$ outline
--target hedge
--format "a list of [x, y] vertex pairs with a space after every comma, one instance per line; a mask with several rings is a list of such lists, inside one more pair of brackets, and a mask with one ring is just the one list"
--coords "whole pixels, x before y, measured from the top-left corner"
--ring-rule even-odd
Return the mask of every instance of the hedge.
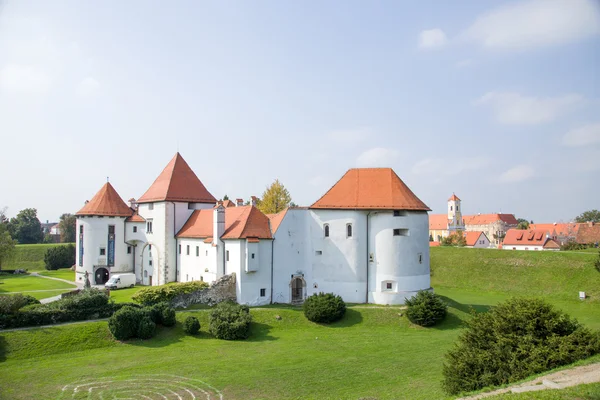
[[148, 287], [140, 290], [131, 297], [135, 302], [146, 305], [150, 305], [164, 302], [168, 302], [180, 294], [186, 294], [201, 290], [209, 287], [208, 283], [201, 281], [191, 281], [193, 282], [175, 283], [159, 286]]
[[76, 258], [76, 247], [72, 244], [67, 244], [69, 245], [57, 246], [48, 248], [45, 253], [44, 258], [45, 268], [48, 270], [56, 270], [62, 268], [67, 268], [71, 267], [75, 264]]
[[313, 294], [306, 299], [303, 305], [304, 314], [309, 321], [320, 323], [330, 323], [341, 319], [345, 315], [346, 309], [345, 303], [341, 297], [332, 293], [323, 293]]
[[447, 306], [438, 295], [428, 291], [419, 291], [416, 296], [406, 299], [405, 303], [408, 307], [406, 313], [408, 318], [411, 322], [421, 326], [427, 327], [432, 326], [443, 320], [447, 313]]
[[209, 318], [209, 332], [218, 339], [231, 340], [246, 339], [250, 333], [250, 325], [253, 317], [250, 315], [248, 306], [243, 306], [229, 301], [218, 303], [211, 312]]

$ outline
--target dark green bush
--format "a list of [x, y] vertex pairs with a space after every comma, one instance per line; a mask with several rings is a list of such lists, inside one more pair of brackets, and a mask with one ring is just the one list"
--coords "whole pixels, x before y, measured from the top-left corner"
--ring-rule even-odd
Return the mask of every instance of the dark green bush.
[[252, 317], [249, 312], [249, 308], [232, 302], [221, 302], [211, 311], [209, 319], [209, 332], [219, 339], [230, 340], [245, 339], [249, 336]]
[[555, 309], [552, 305], [538, 299], [516, 298], [500, 304], [487, 313], [476, 314], [469, 322], [468, 328], [459, 338], [458, 342], [452, 350], [446, 354], [443, 370], [444, 377], [443, 386], [447, 393], [452, 394], [476, 390], [486, 387], [504, 384], [520, 380], [534, 374], [542, 372], [586, 358], [600, 352], [600, 334], [592, 332], [564, 313]]
[[320, 323], [330, 323], [341, 319], [344, 315], [346, 311], [346, 307], [345, 303], [341, 297], [332, 293], [324, 293], [320, 293], [311, 295], [305, 301], [303, 305], [304, 314], [309, 321]]
[[72, 267], [75, 263], [76, 248], [72, 243], [67, 245], [63, 245], [51, 247], [47, 249], [44, 258], [45, 268], [48, 270], [56, 270], [60, 268], [68, 268]]
[[153, 322], [147, 314], [140, 319], [139, 323], [136, 336], [141, 339], [148, 339], [152, 338], [155, 334], [156, 326], [155, 322]]
[[419, 291], [416, 296], [406, 300], [404, 304], [408, 306], [406, 313], [407, 316], [410, 321], [415, 324], [426, 327], [432, 326], [444, 319], [447, 313], [447, 305], [443, 302], [439, 296], [429, 291]]
[[18, 293], [11, 295], [0, 295], [0, 314], [13, 314], [24, 307], [29, 305], [36, 304], [40, 304], [40, 302], [32, 296], [28, 295], [24, 295], [20, 293]]
[[192, 316], [188, 316], [185, 320], [184, 325], [184, 331], [189, 334], [193, 335], [197, 334], [200, 329], [200, 323], [196, 317]]
[[141, 309], [130, 307], [123, 307], [111, 316], [108, 322], [109, 329], [116, 340], [126, 340], [132, 338], [137, 337], [141, 320], [145, 318], [150, 319], [145, 312]]
[[595, 260], [594, 265], [595, 269], [599, 272], [600, 272], [600, 253], [599, 251], [598, 258]]
[[140, 290], [131, 297], [135, 302], [146, 305], [150, 305], [168, 301], [181, 294], [191, 293], [209, 287], [208, 283], [201, 281], [191, 281], [193, 282], [175, 283], [159, 286], [148, 287]]

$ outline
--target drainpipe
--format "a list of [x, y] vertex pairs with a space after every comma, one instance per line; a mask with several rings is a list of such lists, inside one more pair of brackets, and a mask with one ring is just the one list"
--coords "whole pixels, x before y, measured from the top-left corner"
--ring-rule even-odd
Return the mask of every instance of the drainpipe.
[[369, 217], [371, 213], [371, 211], [369, 211], [366, 216], [366, 250], [367, 248], [366, 257], [366, 298], [365, 303], [368, 304], [369, 302], [369, 267], [370, 263], [369, 242]]
[[[174, 215], [173, 222], [173, 227], [175, 243], [175, 280], [177, 283], [178, 279], [178, 254], [179, 256], [178, 249], [178, 244], [176, 236], [176, 206], [175, 202], [170, 202], [172, 203], [174, 208], [173, 211]], [[167, 283], [166, 280], [168, 279], [165, 279], [165, 284]]]
[[275, 238], [273, 238], [271, 244], [272, 242], [271, 257], [271, 288], [270, 293], [271, 291], [270, 300], [270, 304], [273, 304], [273, 289], [274, 269], [274, 242]]

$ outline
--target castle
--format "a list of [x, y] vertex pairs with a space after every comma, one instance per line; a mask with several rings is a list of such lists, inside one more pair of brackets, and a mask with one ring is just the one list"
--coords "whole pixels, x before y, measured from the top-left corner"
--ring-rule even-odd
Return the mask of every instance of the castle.
[[137, 200], [131, 199], [128, 206], [108, 181], [100, 190], [77, 214], [76, 277], [81, 282], [89, 272], [93, 284], [104, 284], [112, 274], [128, 272], [134, 273], [138, 284], [152, 285], [199, 280], [210, 282], [235, 272], [237, 301], [242, 304], [255, 305], [302, 302], [307, 296], [317, 292], [331, 292], [341, 295], [347, 303], [401, 304], [420, 290], [430, 289], [430, 274], [428, 208], [390, 168], [351, 169], [326, 193], [310, 207], [293, 207], [271, 215], [263, 214], [254, 204], [255, 198], [246, 206], [242, 199], [220, 202], [209, 192], [178, 152], [146, 192]]

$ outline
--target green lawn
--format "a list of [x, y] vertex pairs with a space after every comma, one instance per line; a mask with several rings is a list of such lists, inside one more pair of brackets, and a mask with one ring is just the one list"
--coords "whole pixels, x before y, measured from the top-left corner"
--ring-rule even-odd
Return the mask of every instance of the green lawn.
[[58, 278], [70, 281], [75, 281], [75, 272], [70, 270], [69, 268], [63, 268], [65, 269], [53, 270], [52, 271], [44, 270], [43, 272], [39, 272], [40, 275]]
[[5, 295], [17, 292], [30, 295], [40, 300], [41, 299], [58, 295], [67, 292], [76, 288], [76, 285], [71, 285], [65, 282], [28, 275], [0, 275], [0, 295]]
[[[432, 253], [432, 283], [437, 293], [443, 296], [450, 306], [448, 317], [440, 326], [428, 329], [411, 326], [398, 307], [350, 306], [344, 320], [328, 327], [307, 322], [299, 308], [287, 306], [270, 306], [251, 309], [254, 320], [251, 339], [238, 342], [219, 341], [207, 335], [208, 310], [178, 313], [178, 325], [172, 329], [160, 329], [156, 338], [148, 341], [117, 342], [111, 339], [106, 322], [84, 323], [49, 328], [7, 332], [0, 335], [0, 397], [15, 399], [50, 399], [60, 397], [63, 386], [85, 379], [97, 382], [107, 378], [116, 381], [105, 388], [104, 398], [113, 398], [121, 384], [143, 393], [132, 379], [149, 379], [138, 375], [167, 374], [173, 385], [182, 378], [200, 380], [221, 391], [225, 399], [358, 399], [364, 397], [382, 399], [446, 399], [441, 387], [443, 354], [452, 347], [462, 330], [472, 308], [481, 312], [503, 300], [515, 295], [533, 295], [543, 297], [593, 329], [600, 329], [600, 274], [593, 269], [594, 254], [576, 253], [547, 253], [448, 248], [433, 248]], [[201, 334], [193, 338], [183, 333], [181, 323], [187, 315], [196, 315], [202, 323]], [[112, 291], [114, 301], [130, 301], [130, 296], [141, 287]], [[576, 299], [578, 290], [585, 290], [591, 298], [582, 302]], [[73, 398], [88, 397], [85, 389]], [[572, 392], [582, 398], [588, 392]], [[71, 398], [69, 391], [63, 398]]]
[[134, 302], [131, 298], [135, 293], [144, 288], [144, 286], [136, 286], [132, 288], [128, 288], [113, 290], [110, 291], [110, 298], [114, 300], [114, 301], [118, 303], [127, 302]]
[[65, 244], [29, 244], [25, 245], [17, 245], [14, 256], [2, 267], [5, 269], [25, 269], [29, 271], [40, 271], [44, 270], [44, 256], [47, 249], [56, 246], [67, 245]]
[[600, 383], [594, 383], [592, 384], [581, 385], [561, 390], [547, 390], [535, 392], [530, 392], [514, 394], [506, 394], [490, 397], [489, 400], [596, 400], [600, 399]]

